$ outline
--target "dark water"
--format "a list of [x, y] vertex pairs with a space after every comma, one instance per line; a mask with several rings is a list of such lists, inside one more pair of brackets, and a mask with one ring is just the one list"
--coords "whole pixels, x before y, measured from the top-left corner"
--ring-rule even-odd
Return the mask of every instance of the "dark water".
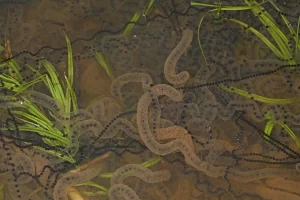
[[0, 159], [0, 200], [47, 200], [92, 200], [96, 199], [127, 200], [171, 199], [176, 200], [229, 199], [249, 200], [256, 199], [285, 200], [300, 200], [299, 183], [300, 144], [298, 140], [300, 127], [299, 90], [299, 21], [300, 3], [296, 1], [195, 1], [202, 4], [197, 6], [186, 0], [28, 0], [0, 1], [0, 43], [1, 47], [0, 62]]

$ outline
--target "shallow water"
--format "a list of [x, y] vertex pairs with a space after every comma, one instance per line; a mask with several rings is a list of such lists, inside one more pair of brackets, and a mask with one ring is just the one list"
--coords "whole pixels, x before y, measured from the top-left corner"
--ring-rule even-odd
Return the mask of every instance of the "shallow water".
[[[92, 200], [100, 199], [149, 200], [154, 199], [191, 200], [210, 199], [233, 200], [268, 199], [273, 200], [300, 199], [299, 184], [300, 178], [299, 127], [300, 123], [299, 102], [299, 69], [298, 62], [300, 47], [298, 34], [300, 4], [296, 1], [269, 1], [260, 5], [255, 1], [194, 1], [204, 4], [195, 6], [188, 0], [16, 0], [0, 1], [0, 35], [1, 41], [0, 74], [0, 200], [49, 200]], [[236, 10], [223, 11], [230, 7]]]

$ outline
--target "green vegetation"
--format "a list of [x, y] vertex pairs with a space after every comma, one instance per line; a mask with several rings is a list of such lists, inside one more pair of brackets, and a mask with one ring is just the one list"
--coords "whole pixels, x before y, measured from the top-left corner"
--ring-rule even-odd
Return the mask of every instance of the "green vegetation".
[[[269, 34], [273, 40], [272, 41], [266, 36], [254, 28], [243, 22], [237, 19], [229, 18], [223, 18], [223, 20], [231, 21], [240, 25], [245, 29], [247, 29], [254, 34], [266, 44], [266, 45], [276, 56], [285, 61], [289, 64], [296, 64], [296, 61], [294, 59], [294, 54], [293, 50], [294, 48], [296, 53], [297, 53], [300, 47], [298, 36], [299, 28], [299, 22], [297, 29], [293, 28], [290, 24], [287, 18], [283, 15], [281, 11], [272, 0], [263, 1], [260, 3], [254, 0], [249, 1], [245, 0], [246, 6], [222, 6], [222, 4], [215, 5], [213, 4], [205, 4], [191, 1], [191, 5], [193, 6], [212, 7], [213, 9], [207, 12], [200, 20], [198, 27], [198, 40], [199, 46], [204, 57], [205, 58], [204, 52], [201, 45], [200, 36], [200, 32], [201, 26], [207, 14], [212, 13], [216, 13], [219, 18], [221, 11], [238, 11], [242, 12], [246, 10], [251, 10], [254, 15], [257, 16], [260, 21], [266, 28]], [[269, 13], [263, 6], [265, 3], [269, 3], [277, 10], [289, 31], [289, 34], [285, 34], [283, 30], [279, 26], [274, 19]], [[289, 39], [291, 36], [295, 42], [295, 47], [293, 48], [289, 45]], [[271, 42], [274, 41], [275, 43]]]
[[[201, 45], [200, 34], [201, 26], [206, 16], [210, 13], [215, 13], [219, 19], [222, 11], [238, 11], [243, 12], [247, 10], [252, 12], [267, 30], [271, 39], [270, 39], [262, 33], [244, 22], [233, 18], [221, 18], [224, 20], [230, 21], [240, 25], [254, 34], [280, 59], [291, 65], [295, 65], [296, 63], [295, 54], [297, 57], [300, 46], [299, 38], [298, 38], [300, 22], [300, 16], [296, 30], [291, 24], [276, 4], [271, 0], [263, 0], [260, 4], [255, 0], [244, 0], [246, 5], [238, 6], [224, 6], [220, 3], [216, 4], [209, 4], [191, 1], [192, 6], [209, 7], [213, 8], [207, 12], [200, 20], [198, 27], [198, 43], [203, 56], [206, 62], [205, 54]], [[241, 89], [233, 87], [227, 87], [222, 84], [218, 86], [225, 91], [232, 93], [232, 92], [249, 99], [267, 104], [280, 104], [282, 105], [291, 104], [299, 101], [299, 97], [278, 99], [265, 97], [258, 95], [249, 93]], [[270, 114], [265, 115], [265, 119], [268, 120], [264, 130], [266, 139], [268, 139], [272, 131], [276, 124], [280, 125], [296, 142], [298, 148], [300, 148], [300, 141], [292, 130], [284, 123], [282, 121], [276, 122], [272, 118]], [[269, 3], [277, 10], [289, 31], [286, 35], [272, 16], [264, 7], [265, 3]], [[295, 46], [291, 47], [289, 40], [291, 36], [295, 42]]]
[[228, 92], [232, 92], [249, 99], [252, 99], [259, 102], [269, 104], [278, 104], [282, 105], [291, 104], [296, 102], [300, 100], [299, 99], [298, 97], [292, 98], [280, 99], [270, 98], [254, 94], [252, 94], [246, 91], [239, 89], [235, 87], [226, 87], [225, 85], [221, 84], [219, 87], [224, 90]]
[[114, 80], [114, 76], [111, 70], [111, 69], [105, 60], [104, 57], [101, 53], [96, 52], [95, 55], [97, 61], [100, 65], [105, 71], [107, 75], [110, 79], [112, 81]]
[[[27, 132], [34, 132], [40, 135], [45, 143], [51, 146], [67, 146], [70, 144], [70, 140], [65, 135], [71, 135], [69, 123], [64, 123], [55, 117], [53, 113], [47, 113], [38, 105], [30, 101], [26, 96], [22, 96], [26, 91], [30, 91], [32, 86], [39, 82], [43, 82], [60, 109], [60, 114], [62, 114], [64, 118], [70, 119], [71, 112], [79, 110], [78, 109], [76, 98], [73, 88], [73, 59], [70, 41], [66, 34], [65, 36], [68, 52], [68, 72], [66, 77], [65, 75], [65, 82], [59, 80], [59, 76], [54, 66], [48, 60], [39, 60], [39, 66], [34, 68], [28, 65], [26, 66], [38, 77], [30, 82], [23, 82], [23, 78], [20, 72], [20, 68], [17, 62], [12, 59], [5, 63], [1, 64], [1, 67], [8, 67], [9, 74], [2, 74], [0, 75], [4, 82], [4, 87], [8, 90], [14, 92], [14, 95], [5, 97], [9, 99], [16, 99], [16, 95], [21, 95], [22, 100], [18, 107], [12, 110], [12, 112], [18, 120], [25, 123], [17, 128], [24, 134]], [[38, 146], [33, 147], [47, 152], [73, 164], [75, 161], [72, 157], [53, 150], [46, 150]], [[49, 115], [53, 117], [57, 121], [62, 123], [66, 126], [63, 131], [57, 129], [51, 120], [50, 121]], [[42, 68], [43, 66], [48, 73], [42, 74], [37, 70]], [[2, 130], [7, 130], [7, 128], [2, 128]]]
[[[281, 99], [269, 98], [254, 94], [249, 93], [246, 91], [233, 87], [226, 87], [225, 85], [221, 84], [219, 87], [224, 90], [228, 92], [235, 93], [248, 99], [251, 99], [262, 103], [269, 104], [274, 104], [285, 105], [294, 103], [300, 100], [298, 99], [300, 98], [293, 98]], [[269, 113], [265, 115], [265, 119], [268, 120], [264, 130], [265, 134], [265, 137], [268, 141], [272, 131], [276, 124], [280, 125], [293, 139], [296, 143], [298, 148], [300, 148], [300, 141], [292, 130], [284, 123], [282, 121], [276, 122], [270, 114]]]
[[136, 22], [140, 19], [140, 13], [138, 12], [136, 12], [132, 18], [130, 22], [126, 27], [123, 33], [125, 36], [128, 36], [130, 32], [134, 26]]

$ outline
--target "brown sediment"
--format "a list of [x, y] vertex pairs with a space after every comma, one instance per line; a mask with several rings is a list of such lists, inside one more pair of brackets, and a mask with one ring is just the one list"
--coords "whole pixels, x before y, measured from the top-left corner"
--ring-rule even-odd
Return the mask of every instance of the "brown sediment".
[[80, 78], [80, 90], [81, 92], [79, 100], [80, 104], [81, 104], [85, 107], [88, 103], [88, 99], [93, 99], [101, 95], [108, 95], [109, 93], [109, 89], [111, 82], [111, 81], [107, 76], [95, 59], [92, 59], [83, 63], [85, 64], [80, 66], [80, 71], [82, 74]]

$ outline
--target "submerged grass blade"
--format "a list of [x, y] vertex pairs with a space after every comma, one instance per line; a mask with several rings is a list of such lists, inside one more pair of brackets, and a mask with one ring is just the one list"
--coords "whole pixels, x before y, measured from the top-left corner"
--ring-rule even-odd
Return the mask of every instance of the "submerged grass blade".
[[74, 71], [73, 73], [74, 67], [73, 59], [72, 50], [71, 43], [68, 37], [65, 32], [64, 30], [64, 32], [67, 45], [68, 55], [68, 80], [71, 86], [73, 85], [73, 83]]
[[17, 95], [24, 91], [25, 90], [26, 90], [30, 87], [42, 81], [42, 77], [43, 79], [45, 75], [42, 75], [42, 76], [34, 80], [23, 85], [19, 85], [19, 87], [15, 90], [16, 94], [14, 95]]
[[35, 104], [31, 104], [28, 100], [24, 99], [27, 103], [26, 103], [22, 105], [25, 110], [30, 113], [34, 116], [35, 116], [41, 120], [42, 120], [46, 123], [50, 124], [51, 123], [49, 119], [45, 115]]
[[282, 122], [279, 122], [280, 126], [294, 139], [292, 140], [295, 140], [297, 147], [300, 148], [300, 142], [296, 135], [289, 127], [290, 126], [288, 126]]
[[148, 16], [147, 15], [152, 7], [155, 1], [156, 0], [150, 0], [150, 2], [148, 3], [146, 8], [144, 12], [143, 13], [144, 16]]
[[253, 33], [265, 43], [268, 47], [270, 49], [280, 58], [285, 59], [285, 57], [283, 53], [274, 45], [273, 44], [270, 40], [265, 37], [264, 35], [254, 28], [249, 26], [249, 25], [241, 21], [234, 19], [229, 19], [227, 20], [232, 21], [236, 23], [249, 30]]
[[155, 157], [141, 164], [143, 166], [147, 168], [156, 164], [163, 160], [163, 158], [158, 156], [159, 157]]
[[[18, 64], [17, 63], [14, 59], [12, 59], [7, 62], [7, 63], [12, 70], [11, 72], [11, 70], [9, 71], [11, 76], [15, 76], [19, 82], [20, 81], [22, 80], [22, 77], [20, 73], [20, 69]], [[13, 70], [13, 74], [12, 72]]]
[[294, 98], [279, 99], [264, 97], [259, 95], [253, 94], [250, 93], [250, 94], [246, 91], [233, 87], [226, 87], [226, 86], [222, 84], [221, 86], [220, 84], [220, 88], [228, 92], [233, 92], [237, 94], [246, 98], [255, 100], [256, 101], [268, 104], [282, 104], [280, 105], [290, 104], [294, 103], [300, 99], [296, 97]]
[[[267, 27], [267, 30], [277, 44], [283, 55], [285, 60], [290, 60], [292, 57], [292, 51], [289, 45], [288, 44], [289, 41], [287, 36], [281, 31], [278, 26], [279, 26], [271, 15], [261, 6], [255, 1], [251, 1], [245, 0], [245, 4], [246, 3], [250, 6], [256, 6], [251, 9], [251, 10], [255, 16], [259, 16], [258, 18], [262, 24], [266, 27]], [[295, 64], [292, 62], [290, 62], [290, 64]]]
[[78, 109], [77, 101], [75, 92], [73, 88], [69, 82], [68, 78], [65, 76], [65, 79], [67, 84], [66, 88], [67, 92], [65, 93], [69, 93], [72, 105], [73, 111], [77, 111]]
[[112, 72], [110, 68], [105, 60], [103, 55], [100, 53], [96, 52], [95, 55], [96, 59], [100, 65], [105, 71], [107, 75], [111, 80], [112, 82], [114, 79], [114, 77]]
[[[202, 55], [204, 59], [205, 63], [207, 63], [203, 48], [202, 47], [200, 37], [200, 32], [201, 26], [205, 18], [208, 14], [213, 12], [217, 12], [218, 14], [219, 15], [221, 11], [240, 11], [249, 10], [253, 8], [253, 6], [225, 6], [210, 4], [195, 2], [192, 1], [190, 5], [195, 6], [213, 7], [216, 8], [211, 10], [210, 10], [203, 15], [200, 20], [197, 29], [197, 38], [199, 47]], [[267, 2], [264, 1], [263, 2], [258, 5], [261, 5]]]
[[15, 85], [19, 85], [19, 81], [8, 75], [4, 74], [0, 74], [0, 76], [1, 80], [5, 81], [7, 83], [11, 83]]
[[[155, 157], [141, 164], [143, 166], [147, 168], [148, 168], [158, 163], [163, 160], [163, 158], [158, 156], [159, 157]], [[111, 178], [113, 174], [113, 172], [111, 173], [101, 173], [99, 176], [99, 177], [104, 178]]]
[[140, 16], [140, 13], [138, 12], [136, 12], [132, 18], [130, 22], [126, 27], [123, 33], [125, 36], [128, 36], [130, 32], [135, 25], [135, 23], [139, 20]]
[[[28, 126], [19, 126], [19, 130], [21, 131], [28, 132], [33, 132], [37, 133], [42, 136], [46, 136], [50, 138], [54, 139], [60, 142], [60, 145], [64, 145], [68, 144], [68, 140], [67, 139], [63, 137], [58, 135], [54, 135], [53, 132], [54, 131], [49, 131], [44, 129], [40, 127], [31, 126], [27, 125]], [[54, 146], [56, 145], [51, 142], [51, 145]]]
[[89, 181], [87, 182], [75, 185], [76, 186], [91, 186], [99, 189], [105, 192], [108, 192], [108, 189], [105, 187], [91, 181]]
[[90, 197], [96, 196], [107, 195], [108, 192], [106, 192], [101, 190], [99, 191], [92, 192], [88, 191], [84, 191], [80, 192], [85, 196]]
[[58, 78], [59, 77], [56, 70], [52, 64], [48, 61], [44, 60], [43, 63], [43, 64], [45, 68], [48, 73], [48, 76], [47, 74], [44, 80], [43, 78], [44, 82], [50, 91], [53, 98], [58, 101], [64, 105], [65, 103], [65, 99], [62, 86]]
[[[36, 117], [36, 116], [26, 112], [19, 110], [13, 110], [12, 112], [13, 114], [21, 116], [21, 117], [15, 117], [22, 121], [33, 125], [42, 127], [48, 130], [52, 127], [53, 124], [51, 122], [51, 124], [47, 121], [43, 120], [38, 117]], [[21, 118], [22, 116], [24, 118]], [[28, 121], [29, 119], [31, 121]], [[26, 120], [27, 118], [28, 120]]]
[[275, 125], [274, 121], [273, 120], [269, 120], [266, 125], [264, 131], [264, 133], [267, 135], [264, 135], [264, 138], [267, 140], [269, 140], [271, 133]]
[[73, 164], [76, 162], [73, 158], [65, 155], [62, 155], [61, 153], [51, 150], [47, 150], [43, 148], [38, 146], [34, 146], [34, 148], [35, 148], [48, 153], [55, 156], [60, 158], [62, 160], [69, 162]]
[[74, 67], [72, 51], [71, 43], [67, 35], [64, 30], [64, 32], [67, 45], [68, 53], [68, 69], [67, 82], [65, 98], [65, 111], [66, 113], [70, 113], [72, 110], [73, 107], [73, 110], [77, 110], [77, 107], [76, 96], [72, 94], [73, 88], [74, 69]]
[[[280, 9], [273, 1], [274, 0], [269, 0], [269, 1], [271, 4], [278, 12], [285, 23], [291, 34], [292, 34], [294, 39], [296, 43], [296, 49], [299, 48], [300, 44], [298, 42], [298, 34], [296, 36], [296, 31], [294, 29], [291, 25], [291, 24], [283, 13]], [[299, 17], [297, 30], [297, 34], [298, 33], [298, 29], [299, 25], [300, 15]]]
[[297, 29], [295, 43], [296, 43], [295, 54], [297, 56], [298, 56], [298, 52], [300, 48], [299, 39], [299, 35], [300, 21], [300, 17], [299, 15], [298, 20]]
[[197, 39], [200, 50], [205, 62], [206, 64], [207, 62], [206, 57], [204, 53], [204, 50], [203, 50], [200, 38], [200, 29], [205, 17], [208, 13], [205, 13], [201, 19], [200, 19], [197, 29]]
[[[60, 143], [60, 145], [64, 145], [68, 144], [68, 139], [64, 137], [63, 136], [63, 135], [59, 130], [54, 127], [53, 128], [53, 123], [41, 112], [35, 107], [32, 104], [30, 111], [34, 111], [30, 113], [29, 113], [19, 110], [13, 110], [12, 112], [17, 116], [16, 118], [28, 124], [24, 126], [20, 126], [19, 130], [27, 131], [31, 131], [41, 135], [45, 135], [48, 137], [58, 140]], [[54, 146], [57, 144], [53, 143], [50, 139], [50, 145]]]
[[[210, 11], [208, 12], [221, 11], [243, 11], [252, 9], [252, 6], [222, 6], [219, 4], [220, 5], [213, 4], [209, 4], [197, 2], [193, 2], [193, 1], [189, 4], [192, 6], [199, 6], [208, 7], [217, 8]], [[265, 3], [266, 2], [262, 2], [261, 4]]]

